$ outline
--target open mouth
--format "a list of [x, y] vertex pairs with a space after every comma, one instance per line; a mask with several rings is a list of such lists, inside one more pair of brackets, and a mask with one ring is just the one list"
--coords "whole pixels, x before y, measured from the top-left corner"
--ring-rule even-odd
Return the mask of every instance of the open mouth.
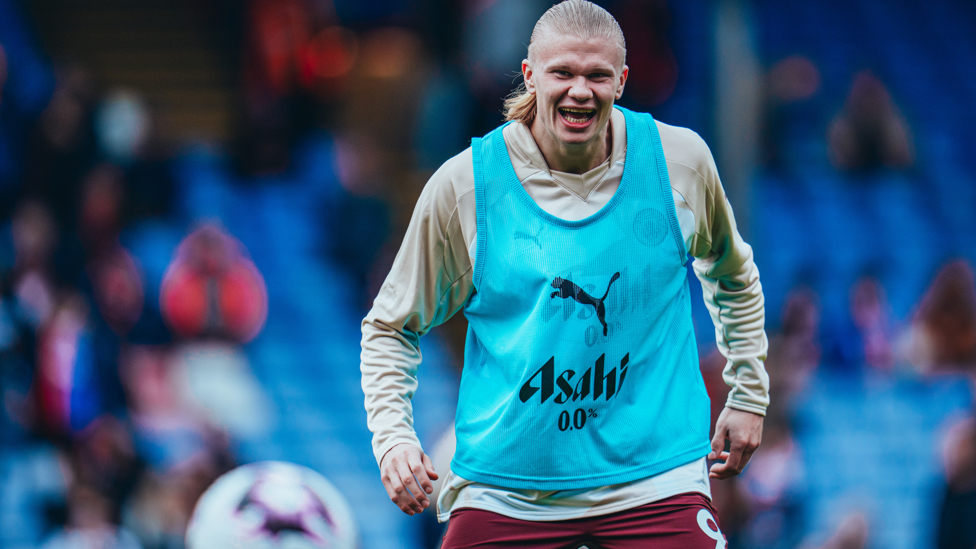
[[594, 117], [596, 113], [595, 109], [576, 108], [566, 107], [560, 107], [558, 110], [561, 116], [570, 124], [584, 124]]

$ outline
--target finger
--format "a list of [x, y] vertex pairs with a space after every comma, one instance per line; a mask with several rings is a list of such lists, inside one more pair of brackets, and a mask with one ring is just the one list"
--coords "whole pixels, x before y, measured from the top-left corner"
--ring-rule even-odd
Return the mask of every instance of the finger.
[[388, 495], [395, 504], [397, 499], [397, 494], [393, 487], [394, 483], [392, 479], [385, 473], [381, 478], [383, 485], [386, 490]]
[[[410, 469], [415, 480], [419, 485], [424, 494], [428, 494], [432, 493], [433, 489], [432, 483], [427, 474], [426, 468], [420, 456], [414, 455], [409, 458]], [[420, 503], [424, 504], [423, 499]]]
[[391, 469], [389, 473], [384, 476], [384, 484], [391, 499], [403, 512], [409, 515], [415, 514], [415, 511], [411, 509], [410, 500], [413, 499], [401, 481], [399, 475], [395, 469]]
[[406, 495], [410, 497], [407, 501], [411, 509], [420, 514], [426, 506], [422, 504], [427, 500], [426, 494], [419, 486], [407, 462], [403, 460], [399, 460], [397, 464], [397, 470], [404, 485], [409, 492]]
[[732, 477], [737, 474], [734, 470], [725, 463], [715, 463], [709, 471], [709, 478], [724, 479]]
[[727, 466], [728, 466], [737, 472], [736, 473], [740, 472], [744, 466], [743, 455], [743, 451], [745, 448], [745, 444], [740, 441], [733, 441], [731, 445], [728, 458], [725, 461]]
[[711, 441], [711, 447], [712, 451], [708, 456], [708, 460], [713, 460], [720, 459], [719, 456], [724, 449], [725, 443], [725, 432], [724, 425], [717, 425], [715, 432]]
[[432, 461], [427, 454], [422, 454], [422, 460], [427, 472], [428, 476], [432, 480], [437, 480], [440, 476], [435, 472]]
[[748, 444], [744, 449], [742, 455], [741, 462], [741, 466], [743, 470], [750, 460], [755, 451], [758, 449], [758, 445]]
[[[728, 478], [736, 474], [734, 470], [725, 463], [714, 463], [709, 470], [709, 477], [721, 479]], [[726, 452], [722, 452], [719, 457], [721, 459], [728, 459], [730, 453]]]

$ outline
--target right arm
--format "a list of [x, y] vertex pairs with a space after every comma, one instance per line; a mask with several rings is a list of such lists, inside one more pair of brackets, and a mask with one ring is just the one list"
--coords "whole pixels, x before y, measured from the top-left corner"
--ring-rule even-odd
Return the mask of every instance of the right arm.
[[451, 159], [433, 175], [419, 199], [394, 264], [362, 326], [361, 372], [368, 426], [373, 434], [372, 443], [374, 455], [380, 467], [383, 482], [392, 500], [408, 515], [421, 511], [430, 504], [425, 494], [432, 488], [430, 478], [437, 478], [413, 427], [412, 398], [417, 388], [417, 371], [421, 361], [419, 338], [435, 326], [447, 320], [463, 306], [472, 291], [471, 264], [457, 212], [458, 204], [451, 176], [470, 168], [470, 152]]

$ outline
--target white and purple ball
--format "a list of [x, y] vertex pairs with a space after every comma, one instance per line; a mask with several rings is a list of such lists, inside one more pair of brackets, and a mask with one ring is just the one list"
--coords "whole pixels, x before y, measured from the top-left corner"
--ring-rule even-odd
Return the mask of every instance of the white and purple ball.
[[318, 473], [308, 468], [285, 462], [260, 462], [239, 467], [218, 478], [206, 491], [197, 503], [187, 529], [186, 544], [188, 549], [210, 549], [215, 548], [244, 549], [356, 549], [358, 534], [354, 517], [346, 500], [330, 482]]

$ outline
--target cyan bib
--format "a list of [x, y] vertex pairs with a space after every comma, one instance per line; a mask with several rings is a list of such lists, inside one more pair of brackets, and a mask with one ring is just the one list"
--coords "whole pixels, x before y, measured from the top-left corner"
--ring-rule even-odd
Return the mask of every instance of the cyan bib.
[[692, 323], [685, 261], [687, 254], [677, 220], [659, 134], [652, 116], [622, 109], [626, 119], [627, 150], [622, 181], [609, 203], [594, 215], [580, 221], [566, 221], [545, 212], [530, 197], [517, 178], [500, 128], [472, 142], [477, 213], [477, 245], [474, 269], [474, 292], [463, 310], [469, 322], [456, 421], [457, 447], [451, 469], [463, 478], [508, 488], [554, 490], [596, 487], [645, 478], [702, 457], [709, 452], [709, 400], [702, 381]]

